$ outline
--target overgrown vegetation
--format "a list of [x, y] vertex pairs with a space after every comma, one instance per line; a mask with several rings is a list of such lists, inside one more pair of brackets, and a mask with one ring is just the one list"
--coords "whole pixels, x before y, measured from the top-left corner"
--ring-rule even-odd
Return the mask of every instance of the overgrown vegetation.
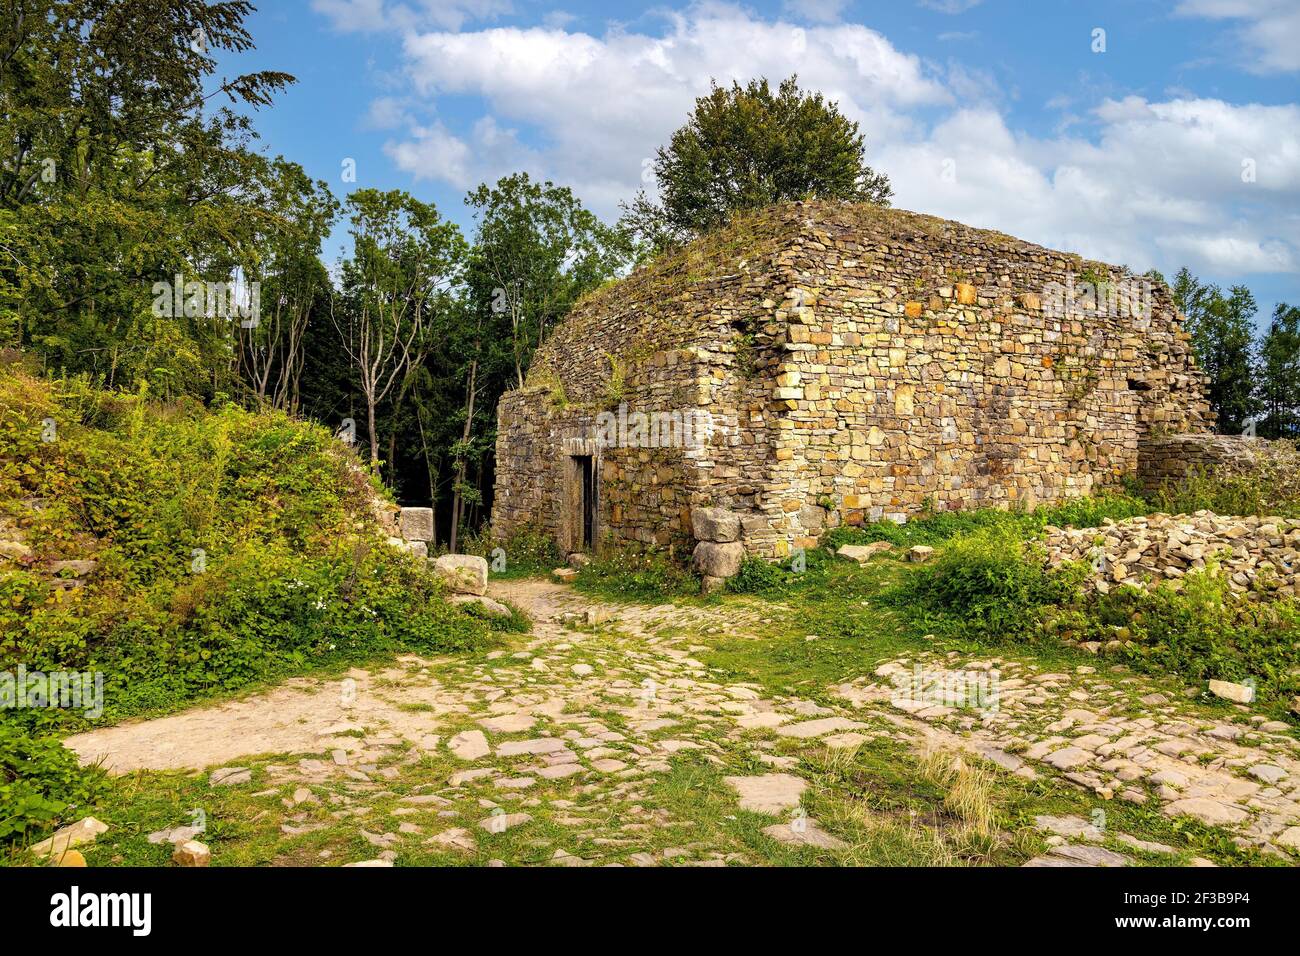
[[666, 553], [647, 549], [627, 547], [606, 553], [594, 559], [582, 569], [574, 584], [577, 589], [590, 594], [619, 600], [660, 601], [677, 597], [698, 596], [700, 588], [700, 579]]
[[[273, 412], [252, 413], [231, 405], [210, 413], [192, 402], [152, 403], [145, 396], [98, 391], [79, 379], [48, 381], [9, 371], [0, 381], [0, 504], [29, 551], [0, 577], [0, 668], [104, 672], [106, 718], [164, 709], [211, 692], [230, 691], [292, 671], [361, 659], [392, 649], [453, 650], [484, 643], [490, 625], [442, 602], [437, 580], [420, 561], [386, 546], [369, 509], [377, 491], [365, 469], [324, 430]], [[80, 587], [64, 588], [50, 570], [51, 561], [93, 559], [98, 565]], [[45, 724], [74, 719], [65, 710], [17, 710], [28, 723]]]
[[1289, 517], [1300, 517], [1300, 450], [1291, 442], [1281, 442], [1277, 457], [1256, 468], [1248, 475], [1194, 474], [1178, 482], [1164, 485], [1151, 496], [1151, 507], [1172, 514], [1188, 514], [1205, 509], [1226, 515], [1261, 515]]
[[[102, 673], [102, 720], [166, 711], [192, 700], [310, 669], [338, 667], [397, 650], [450, 651], [485, 645], [494, 631], [527, 628], [523, 617], [491, 618], [444, 603], [438, 581], [421, 560], [387, 546], [370, 509], [378, 491], [364, 467], [325, 430], [276, 412], [249, 412], [231, 404], [209, 412], [193, 401], [153, 402], [145, 389], [134, 395], [98, 390], [80, 378], [48, 380], [10, 368], [0, 371], [0, 509], [6, 558], [0, 570], [0, 671]], [[88, 725], [90, 708], [25, 707], [0, 711], [7, 750], [31, 755], [21, 783], [5, 780], [0, 829], [12, 836], [57, 820], [57, 803], [81, 804], [90, 792], [45, 734]], [[75, 567], [55, 574], [55, 561], [93, 560], [93, 570]]]
[[33, 736], [15, 724], [0, 719], [0, 845], [40, 832], [76, 810], [92, 804], [108, 791], [106, 775], [97, 768], [81, 768], [76, 756], [53, 738]]

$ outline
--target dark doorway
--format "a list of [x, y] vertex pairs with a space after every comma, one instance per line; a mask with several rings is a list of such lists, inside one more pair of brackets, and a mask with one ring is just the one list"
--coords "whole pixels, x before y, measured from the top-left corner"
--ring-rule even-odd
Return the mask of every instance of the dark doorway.
[[594, 549], [596, 518], [596, 493], [595, 470], [592, 456], [574, 456], [577, 484], [579, 489], [578, 512], [575, 528], [579, 533], [580, 550], [590, 551]]

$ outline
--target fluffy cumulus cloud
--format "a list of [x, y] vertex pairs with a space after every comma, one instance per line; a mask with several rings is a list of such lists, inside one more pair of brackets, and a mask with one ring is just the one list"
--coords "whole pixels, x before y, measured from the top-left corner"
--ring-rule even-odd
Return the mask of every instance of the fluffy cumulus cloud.
[[[614, 29], [602, 36], [550, 28], [499, 28], [470, 32], [439, 31], [407, 34], [405, 45], [411, 80], [418, 96], [433, 102], [440, 97], [469, 95], [482, 99], [486, 115], [532, 130], [542, 144], [537, 155], [551, 175], [576, 185], [591, 204], [608, 212], [642, 183], [645, 164], [689, 112], [695, 97], [705, 93], [712, 78], [723, 84], [762, 75], [777, 79], [798, 72], [802, 84], [822, 91], [877, 139], [916, 134], [915, 122], [907, 112], [914, 107], [951, 102], [951, 93], [926, 71], [918, 57], [902, 53], [878, 33], [860, 25], [806, 26], [759, 20], [734, 7], [710, 6], [672, 15], [660, 36]], [[402, 167], [417, 175], [439, 176], [438, 170], [413, 164]], [[509, 156], [482, 154], [483, 164], [496, 168]], [[503, 151], [519, 148], [515, 139], [498, 144]], [[415, 161], [419, 153], [399, 150], [396, 154]]]
[[1182, 0], [1174, 11], [1181, 16], [1225, 21], [1236, 25], [1225, 52], [1228, 58], [1257, 73], [1280, 73], [1300, 71], [1300, 4], [1293, 0]]
[[878, 158], [893, 181], [898, 205], [998, 229], [1046, 244], [1140, 269], [1177, 262], [1216, 273], [1288, 272], [1300, 265], [1300, 106], [1234, 106], [1215, 100], [1196, 99], [1155, 102], [1132, 98], [1105, 102], [1093, 112], [1095, 136], [1039, 139], [1010, 131], [1001, 115], [990, 108], [959, 108], [936, 125], [923, 140], [888, 144]]
[[[603, 216], [617, 215], [618, 204], [649, 184], [645, 166], [714, 78], [723, 84], [763, 74], [774, 79], [798, 72], [802, 84], [828, 95], [866, 131], [871, 164], [892, 177], [898, 206], [953, 218], [1139, 269], [1185, 264], [1210, 274], [1288, 272], [1300, 267], [1300, 107], [1233, 104], [1190, 96], [1157, 100], [1132, 97], [1103, 100], [1056, 132], [1032, 135], [1009, 128], [990, 77], [956, 63], [936, 65], [899, 49], [879, 33], [857, 24], [769, 21], [736, 7], [707, 4], [669, 15], [664, 29], [652, 33], [615, 28], [599, 36], [562, 26], [405, 30], [404, 51], [411, 115], [388, 102], [375, 105], [371, 118], [376, 126], [396, 127], [386, 150], [398, 167], [413, 176], [465, 188], [519, 169], [569, 185]], [[440, 108], [445, 101], [469, 107], [472, 122], [455, 123]], [[413, 118], [422, 103], [430, 114], [439, 107], [439, 122]]]

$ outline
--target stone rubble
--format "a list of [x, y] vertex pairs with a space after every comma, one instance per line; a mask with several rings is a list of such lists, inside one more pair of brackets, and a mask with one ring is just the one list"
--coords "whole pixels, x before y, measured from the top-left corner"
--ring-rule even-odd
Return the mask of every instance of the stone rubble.
[[1300, 591], [1300, 520], [1272, 517], [1228, 517], [1200, 510], [1192, 515], [1153, 514], [1117, 522], [1109, 520], [1098, 528], [1074, 529], [1045, 528], [1045, 542], [1049, 562], [1056, 566], [1065, 562], [1086, 562], [1094, 568], [1088, 584], [1103, 592], [1120, 585], [1147, 587], [1165, 583], [1178, 590], [1188, 572], [1207, 570], [1225, 576], [1234, 591], [1270, 598], [1296, 597]]

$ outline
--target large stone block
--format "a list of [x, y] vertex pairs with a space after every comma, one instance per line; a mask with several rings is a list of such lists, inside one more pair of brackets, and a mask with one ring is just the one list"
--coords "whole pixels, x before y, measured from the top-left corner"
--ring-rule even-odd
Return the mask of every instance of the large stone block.
[[741, 525], [740, 516], [733, 512], [720, 508], [698, 508], [691, 509], [691, 521], [696, 540], [724, 543], [737, 541], [740, 535]]
[[486, 592], [488, 573], [488, 565], [485, 559], [479, 556], [459, 554], [448, 554], [438, 557], [434, 563], [435, 570], [450, 590], [459, 593], [477, 595], [482, 595]]
[[433, 512], [431, 508], [402, 508], [399, 517], [399, 525], [401, 537], [407, 541], [420, 541], [427, 542], [433, 539]]
[[743, 545], [738, 542], [721, 543], [706, 541], [700, 541], [693, 552], [693, 562], [695, 569], [706, 577], [725, 578], [731, 577], [738, 573], [744, 554]]

